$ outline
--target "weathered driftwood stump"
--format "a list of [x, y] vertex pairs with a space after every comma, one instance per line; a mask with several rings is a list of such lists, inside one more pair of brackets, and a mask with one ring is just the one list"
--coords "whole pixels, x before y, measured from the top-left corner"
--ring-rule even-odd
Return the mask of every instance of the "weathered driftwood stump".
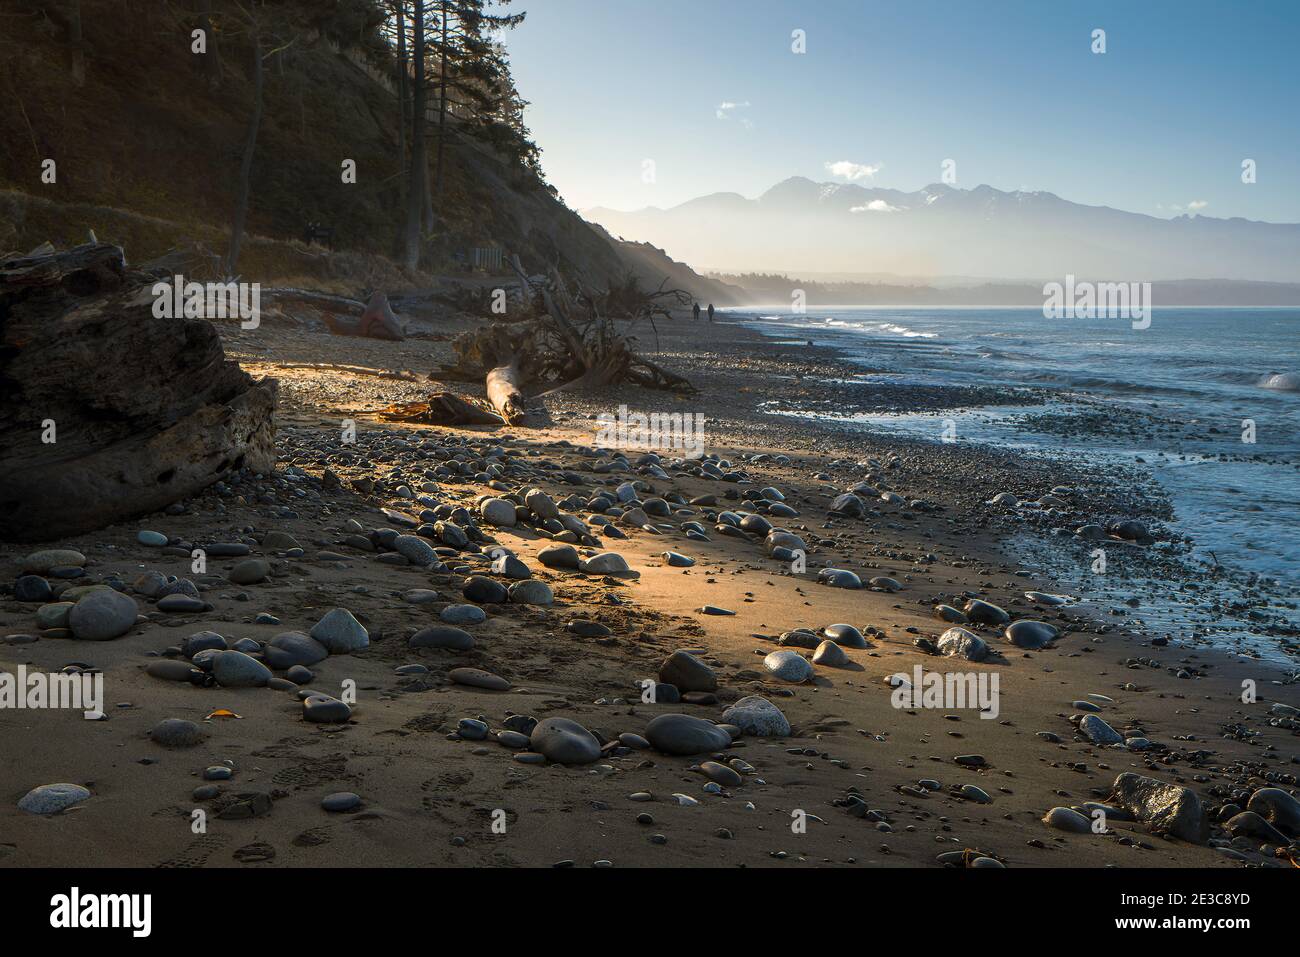
[[94, 243], [63, 252], [0, 261], [0, 540], [38, 540], [73, 535], [162, 508], [193, 494], [244, 465], [267, 472], [275, 466], [274, 417], [277, 390], [275, 380], [254, 381], [234, 362], [225, 359], [217, 329], [206, 319], [156, 318], [151, 289], [156, 276], [127, 269], [121, 248]]

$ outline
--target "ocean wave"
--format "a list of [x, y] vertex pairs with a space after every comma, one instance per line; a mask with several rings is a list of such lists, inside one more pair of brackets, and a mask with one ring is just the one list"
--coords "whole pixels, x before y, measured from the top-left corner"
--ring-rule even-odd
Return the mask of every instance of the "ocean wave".
[[932, 339], [938, 337], [936, 333], [924, 332], [915, 331], [907, 327], [893, 323], [882, 323], [877, 327], [884, 331], [890, 332], [908, 338], [923, 338]]
[[1300, 373], [1274, 373], [1262, 376], [1257, 380], [1256, 385], [1263, 388], [1272, 390], [1294, 392], [1300, 391]]

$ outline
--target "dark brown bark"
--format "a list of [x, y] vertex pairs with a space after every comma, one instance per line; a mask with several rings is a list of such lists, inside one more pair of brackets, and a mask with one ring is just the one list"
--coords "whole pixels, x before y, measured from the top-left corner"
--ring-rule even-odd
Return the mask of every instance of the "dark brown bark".
[[412, 46], [412, 99], [411, 166], [407, 199], [404, 262], [407, 268], [416, 269], [419, 265], [421, 249], [421, 230], [423, 211], [427, 197], [427, 165], [425, 135], [426, 83], [424, 74], [425, 62], [425, 33], [424, 0], [414, 0], [412, 16], [413, 41]]
[[444, 184], [444, 155], [446, 134], [448, 75], [448, 0], [441, 0], [441, 53], [438, 132], [436, 193], [439, 211], [442, 209]]
[[232, 223], [230, 244], [226, 262], [226, 275], [235, 276], [246, 224], [251, 184], [252, 165], [263, 111], [263, 96], [264, 76], [260, 38], [255, 30], [252, 35], [253, 61], [253, 106], [241, 161], [236, 201]]

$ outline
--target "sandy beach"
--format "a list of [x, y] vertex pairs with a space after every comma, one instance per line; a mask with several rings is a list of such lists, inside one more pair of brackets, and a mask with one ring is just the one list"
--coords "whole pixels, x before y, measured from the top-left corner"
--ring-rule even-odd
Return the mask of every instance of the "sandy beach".
[[[1012, 454], [853, 433], [770, 415], [765, 404], [797, 403], [849, 369], [832, 351], [771, 341], [731, 319], [696, 324], [685, 318], [638, 330], [641, 349], [700, 386], [690, 399], [643, 389], [553, 394], [535, 402], [530, 427], [455, 429], [386, 422], [374, 410], [448, 387], [426, 380], [474, 318], [412, 305], [400, 314], [417, 336], [398, 342], [332, 337], [316, 320], [273, 312], [252, 332], [221, 324], [226, 353], [254, 375], [279, 379], [277, 474], [242, 476], [166, 511], [69, 540], [3, 548], [0, 670], [103, 672], [104, 721], [70, 710], [0, 710], [0, 866], [224, 867], [407, 865], [732, 867], [739, 866], [1276, 867], [1293, 867], [1300, 694], [1287, 667], [1176, 639], [1160, 645], [1126, 624], [1125, 606], [1101, 614], [1047, 602], [1055, 584], [1027, 576], [1012, 539], [1031, 528], [1131, 519], [1159, 528], [1158, 506], [1138, 488]], [[365, 632], [365, 646], [309, 663], [301, 685], [238, 663], [259, 687], [190, 678], [234, 647], [263, 662], [275, 635], [309, 632], [339, 607]], [[622, 406], [631, 412], [703, 414], [708, 470], [664, 448], [654, 474], [634, 448], [611, 470], [613, 450], [593, 450], [598, 417]], [[1000, 624], [962, 624], [988, 648], [981, 662], [931, 652], [950, 626], [934, 607], [963, 608], [974, 598], [1060, 632], [1041, 649], [1011, 644]], [[136, 602], [139, 619], [112, 641], [80, 641], [56, 611], [37, 617], [64, 589], [105, 583]], [[917, 670], [997, 680], [996, 719], [951, 704], [896, 707], [889, 676]], [[733, 732], [728, 744], [675, 754], [702, 722], [647, 733], [657, 715], [684, 714], [711, 724], [747, 696], [762, 696], [789, 721], [788, 735]], [[806, 570], [771, 555], [762, 534], [725, 527], [727, 511], [788, 531], [806, 543]], [[784, 681], [764, 663], [773, 652], [810, 657], [832, 624], [851, 624], [864, 640], [817, 650], [818, 663], [781, 662], [807, 680]], [[89, 795], [53, 815], [18, 809], [28, 791], [58, 782], [83, 786]], [[569, 540], [582, 560], [607, 551], [622, 556], [631, 573], [569, 570], [553, 550]], [[643, 701], [643, 687], [681, 650], [668, 672], [696, 689], [677, 703]], [[900, 409], [979, 405], [987, 395], [896, 394], [876, 398]], [[1054, 492], [1064, 503], [1035, 523], [987, 503], [1003, 492], [1029, 503]], [[1142, 570], [1142, 544], [1107, 537], [1114, 576]], [[158, 581], [189, 579], [198, 603], [161, 611]], [[20, 601], [13, 584], [26, 571], [47, 579], [51, 595]], [[206, 631], [221, 636], [220, 650], [187, 662], [185, 640]], [[470, 579], [540, 582], [505, 600]], [[480, 499], [514, 497], [510, 524], [494, 525]], [[453, 669], [478, 669], [500, 678], [501, 691], [452, 679]], [[157, 743], [165, 719], [194, 722], [178, 747]], [[345, 720], [307, 721], [308, 709], [350, 700]], [[543, 514], [572, 514], [586, 533], [547, 531]], [[832, 503], [859, 484], [860, 515], [831, 514]], [[833, 587], [818, 579], [825, 567], [851, 573], [864, 587]], [[549, 745], [572, 763], [541, 756], [535, 722], [556, 728]], [[41, 548], [75, 549], [79, 563], [30, 561]], [[193, 547], [235, 546], [194, 572]], [[435, 632], [450, 617], [473, 641]], [[517, 559], [492, 565], [494, 545]], [[1077, 543], [1081, 562], [1098, 543]]]

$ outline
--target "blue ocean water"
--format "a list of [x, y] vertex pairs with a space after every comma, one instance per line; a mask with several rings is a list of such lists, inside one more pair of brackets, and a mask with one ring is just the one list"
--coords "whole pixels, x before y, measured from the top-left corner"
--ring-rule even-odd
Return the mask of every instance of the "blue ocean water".
[[[1035, 308], [821, 308], [799, 315], [771, 313], [745, 321], [769, 335], [833, 346], [864, 366], [863, 380], [938, 385], [1027, 386], [1056, 390], [1062, 398], [1101, 403], [1138, 421], [1156, 419], [1178, 423], [1176, 438], [1149, 428], [1115, 434], [1036, 427], [1034, 416], [1045, 411], [1077, 414], [1078, 404], [978, 409], [942, 415], [954, 420], [960, 440], [1011, 446], [1047, 454], [1063, 452], [1101, 462], [1111, 459], [1141, 465], [1167, 490], [1176, 513], [1172, 528], [1195, 539], [1197, 551], [1236, 569], [1274, 578], [1290, 588], [1300, 584], [1300, 309], [1155, 308], [1148, 328], [1136, 330], [1128, 319], [1049, 319]], [[937, 432], [935, 415], [872, 415], [854, 417], [856, 427], [906, 431], [934, 439]]]

